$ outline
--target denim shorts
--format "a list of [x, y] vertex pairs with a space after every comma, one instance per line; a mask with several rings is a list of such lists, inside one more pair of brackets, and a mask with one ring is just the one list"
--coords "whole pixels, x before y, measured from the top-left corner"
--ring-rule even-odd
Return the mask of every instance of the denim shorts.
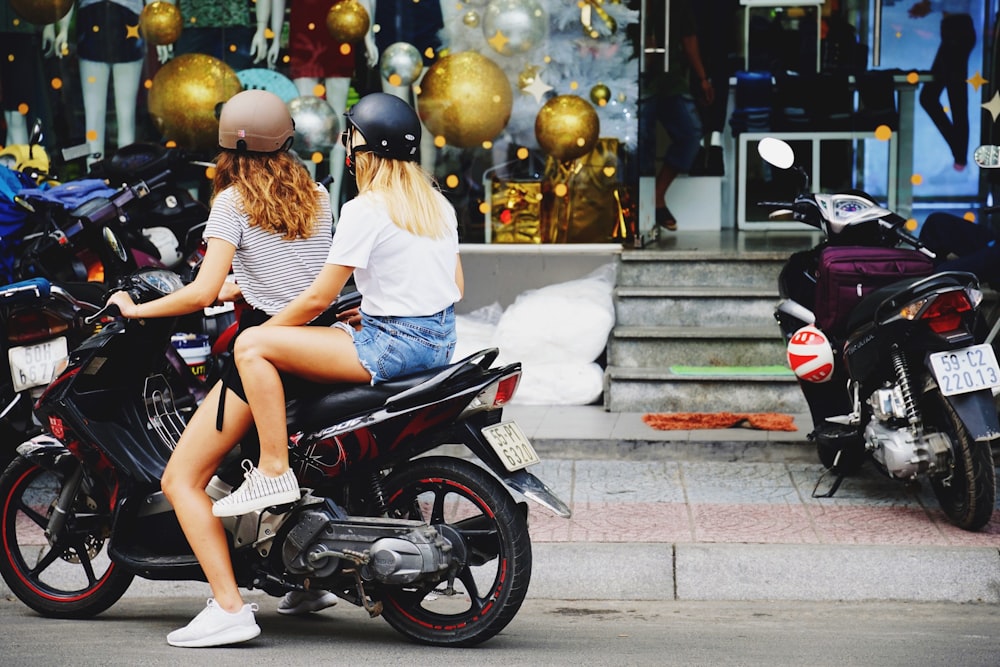
[[375, 317], [362, 313], [362, 327], [360, 331], [342, 327], [350, 331], [361, 363], [372, 374], [372, 384], [448, 364], [456, 347], [456, 337], [454, 307], [450, 307], [431, 316], [415, 317]]

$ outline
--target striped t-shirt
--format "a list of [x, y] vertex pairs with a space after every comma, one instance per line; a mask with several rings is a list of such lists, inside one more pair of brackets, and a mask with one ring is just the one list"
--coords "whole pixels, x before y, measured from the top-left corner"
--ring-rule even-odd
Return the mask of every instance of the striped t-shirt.
[[205, 239], [218, 238], [237, 247], [232, 266], [235, 277], [248, 304], [271, 315], [276, 314], [313, 282], [325, 263], [332, 238], [332, 216], [328, 193], [320, 184], [315, 185], [321, 197], [320, 217], [313, 234], [308, 238], [289, 240], [250, 224], [247, 216], [243, 211], [236, 188], [231, 186], [216, 195], [203, 235]]

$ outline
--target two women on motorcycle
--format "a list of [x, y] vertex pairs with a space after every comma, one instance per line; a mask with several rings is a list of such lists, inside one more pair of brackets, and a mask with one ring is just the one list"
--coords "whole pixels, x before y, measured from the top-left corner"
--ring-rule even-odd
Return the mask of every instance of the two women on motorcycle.
[[[235, 367], [231, 366], [192, 416], [164, 472], [161, 484], [213, 592], [206, 608], [186, 626], [167, 635], [170, 645], [189, 647], [215, 646], [249, 640], [261, 632], [254, 616], [256, 605], [245, 603], [237, 585], [220, 516], [232, 516], [298, 500], [301, 491], [289, 466], [283, 373], [315, 382], [374, 383], [448, 362], [455, 343], [453, 303], [462, 297], [463, 284], [454, 211], [419, 166], [420, 123], [413, 109], [394, 96], [378, 93], [364, 97], [346, 115], [345, 143], [359, 188], [358, 198], [344, 206], [333, 242], [328, 194], [289, 153], [295, 125], [281, 99], [263, 91], [242, 91], [223, 106], [219, 131], [220, 154], [214, 188], [215, 198], [205, 236], [210, 241], [203, 266], [194, 283], [162, 299], [137, 305], [123, 292], [110, 297], [127, 318], [161, 317], [192, 312], [219, 299], [242, 297], [258, 312], [243, 317], [234, 348]], [[255, 423], [260, 434], [261, 454], [257, 468], [245, 461], [246, 480], [233, 494], [214, 505], [204, 490], [224, 457]], [[362, 299], [359, 330], [346, 321], [330, 327], [303, 327], [331, 304], [353, 272]], [[224, 281], [231, 261], [237, 281], [234, 288]]]

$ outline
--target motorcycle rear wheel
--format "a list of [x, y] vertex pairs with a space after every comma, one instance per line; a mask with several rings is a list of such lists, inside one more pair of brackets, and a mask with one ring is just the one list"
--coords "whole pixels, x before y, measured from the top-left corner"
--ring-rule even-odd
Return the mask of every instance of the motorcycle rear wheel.
[[951, 441], [952, 451], [949, 471], [931, 478], [932, 487], [942, 509], [951, 522], [964, 530], [977, 531], [989, 522], [996, 502], [996, 484], [995, 469], [989, 442], [976, 442], [972, 437], [946, 398], [935, 390], [925, 395], [924, 408], [924, 428], [947, 434]]
[[455, 591], [448, 591], [444, 581], [436, 587], [402, 587], [384, 590], [381, 595], [384, 618], [393, 628], [416, 642], [438, 646], [467, 647], [479, 644], [496, 635], [514, 618], [526, 595], [530, 579], [532, 559], [530, 539], [526, 519], [506, 488], [487, 471], [467, 461], [443, 457], [427, 457], [386, 479], [385, 490], [391, 517], [423, 520], [432, 525], [446, 523], [459, 532], [464, 543], [465, 560], [455, 579]]
[[51, 544], [44, 533], [64, 486], [65, 478], [22, 457], [16, 457], [0, 478], [0, 573], [13, 593], [26, 605], [44, 616], [56, 618], [88, 618], [103, 612], [122, 597], [134, 577], [108, 558], [104, 547], [111, 520], [106, 495], [101, 499], [92, 494], [78, 493], [62, 531]]

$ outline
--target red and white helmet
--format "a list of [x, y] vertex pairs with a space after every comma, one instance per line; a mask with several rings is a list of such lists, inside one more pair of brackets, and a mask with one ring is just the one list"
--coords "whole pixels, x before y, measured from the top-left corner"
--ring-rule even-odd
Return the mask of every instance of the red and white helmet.
[[832, 347], [826, 335], [819, 329], [813, 325], [807, 325], [794, 333], [787, 344], [787, 356], [790, 367], [799, 378], [805, 381], [816, 383], [822, 383], [827, 381], [831, 378], [834, 368], [834, 357]]

